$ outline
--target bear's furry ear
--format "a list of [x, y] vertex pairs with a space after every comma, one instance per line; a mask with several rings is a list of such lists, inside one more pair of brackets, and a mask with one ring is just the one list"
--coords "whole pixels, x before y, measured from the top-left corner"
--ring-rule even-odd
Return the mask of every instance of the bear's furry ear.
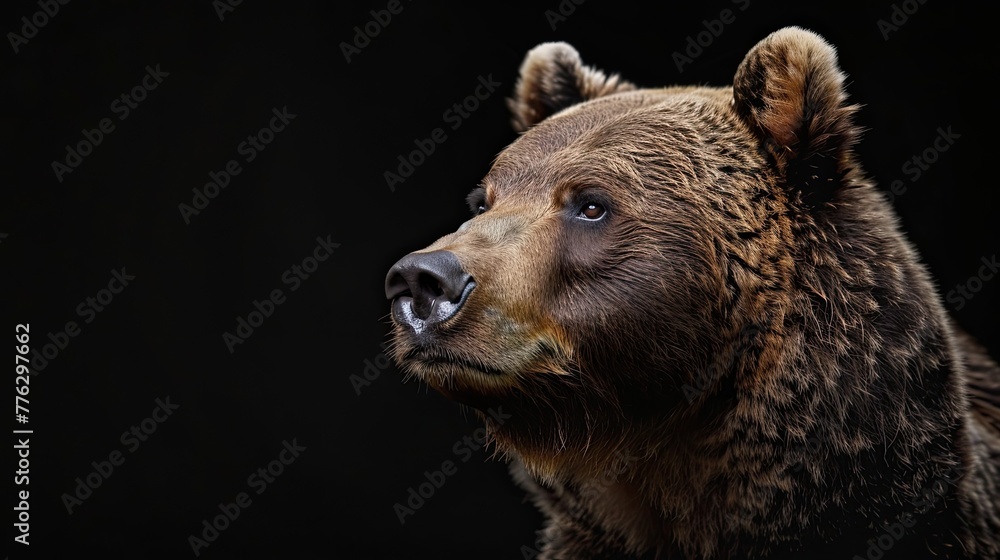
[[608, 76], [603, 72], [583, 65], [578, 52], [569, 44], [562, 42], [541, 43], [528, 52], [520, 68], [520, 74], [513, 97], [507, 101], [512, 113], [513, 126], [519, 133], [561, 110], [581, 102], [621, 91], [634, 90], [635, 86], [614, 74]]
[[764, 147], [775, 159], [782, 171], [791, 174], [799, 169], [799, 187], [805, 187], [814, 180], [824, 184], [811, 185], [814, 190], [824, 190], [823, 185], [831, 185], [851, 164], [851, 147], [857, 140], [860, 131], [851, 122], [858, 106], [848, 104], [843, 84], [845, 77], [839, 68], [835, 49], [815, 33], [796, 27], [787, 27], [771, 34], [752, 48], [738, 68], [733, 83], [735, 109], [745, 122], [761, 137]]

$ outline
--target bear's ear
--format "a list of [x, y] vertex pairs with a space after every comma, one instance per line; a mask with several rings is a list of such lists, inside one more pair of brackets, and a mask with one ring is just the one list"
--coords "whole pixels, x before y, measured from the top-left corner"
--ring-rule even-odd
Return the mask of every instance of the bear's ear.
[[792, 174], [799, 170], [799, 186], [824, 190], [823, 184], [808, 185], [815, 180], [830, 186], [851, 164], [851, 149], [859, 134], [852, 121], [857, 106], [848, 104], [843, 84], [845, 77], [839, 68], [835, 49], [815, 33], [796, 27], [789, 27], [774, 32], [752, 48], [738, 68], [733, 83], [735, 110], [761, 139], [764, 147], [775, 159], [782, 171]]
[[557, 112], [578, 103], [621, 91], [632, 90], [636, 87], [615, 74], [608, 76], [603, 72], [583, 65], [578, 52], [569, 44], [562, 42], [541, 43], [528, 52], [520, 68], [520, 74], [513, 97], [508, 101], [515, 130], [521, 132]]

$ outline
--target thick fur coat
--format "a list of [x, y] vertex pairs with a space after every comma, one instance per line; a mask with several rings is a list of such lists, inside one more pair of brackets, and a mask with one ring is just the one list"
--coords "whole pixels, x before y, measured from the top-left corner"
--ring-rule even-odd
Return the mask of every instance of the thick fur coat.
[[904, 238], [889, 203], [865, 175], [852, 148], [859, 138], [834, 49], [810, 31], [786, 27], [751, 48], [728, 87], [643, 88], [583, 65], [575, 49], [563, 43], [544, 43], [527, 54], [510, 108], [521, 136], [500, 154], [470, 201], [476, 217], [390, 271], [386, 293], [393, 299], [394, 355], [400, 365], [451, 398], [482, 411], [500, 405], [512, 417], [501, 424], [483, 415], [497, 447], [547, 518], [541, 559], [636, 558], [998, 558], [1000, 551], [1000, 369], [977, 344], [954, 326], [915, 251]]

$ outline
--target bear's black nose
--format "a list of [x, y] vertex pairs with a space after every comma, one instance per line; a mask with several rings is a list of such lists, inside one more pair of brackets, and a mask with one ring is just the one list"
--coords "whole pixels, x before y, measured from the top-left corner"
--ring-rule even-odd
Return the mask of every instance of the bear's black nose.
[[387, 274], [385, 286], [386, 297], [394, 302], [392, 308], [396, 320], [407, 324], [419, 331], [424, 325], [443, 321], [454, 315], [464, 303], [475, 284], [470, 274], [464, 271], [453, 252], [439, 250], [425, 253], [412, 253], [399, 260]]

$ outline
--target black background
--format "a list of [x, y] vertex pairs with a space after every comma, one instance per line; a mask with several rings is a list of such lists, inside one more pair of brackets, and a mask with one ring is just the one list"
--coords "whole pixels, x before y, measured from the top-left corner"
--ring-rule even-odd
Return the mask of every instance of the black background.
[[[504, 462], [480, 449], [465, 463], [452, 447], [480, 426], [474, 416], [389, 367], [358, 394], [350, 380], [379, 356], [389, 328], [382, 281], [394, 260], [450, 231], [469, 216], [463, 197], [483, 177], [496, 153], [514, 138], [505, 104], [525, 51], [543, 40], [566, 40], [578, 48], [586, 63], [621, 74], [639, 85], [728, 84], [745, 51], [770, 32], [788, 24], [812, 28], [837, 47], [853, 101], [863, 104], [858, 123], [868, 129], [858, 147], [867, 172], [884, 188], [897, 178], [909, 186], [894, 202], [904, 227], [945, 294], [977, 273], [980, 259], [998, 252], [995, 91], [983, 84], [999, 71], [990, 16], [954, 2], [927, 1], [886, 41], [876, 23], [892, 15], [892, 3], [876, 1], [848, 10], [842, 2], [779, 5], [753, 1], [745, 11], [726, 1], [678, 8], [589, 0], [552, 29], [544, 13], [560, 7], [556, 0], [520, 9], [504, 3], [472, 5], [402, 1], [403, 10], [348, 63], [340, 47], [388, 3], [243, 3], [219, 18], [212, 3], [76, 2], [67, 4], [16, 53], [4, 44], [0, 233], [5, 329], [30, 322], [32, 347], [38, 350], [71, 319], [82, 329], [31, 381], [30, 553], [90, 551], [112, 558], [193, 558], [187, 539], [244, 490], [254, 501], [201, 555], [206, 558], [522, 558], [521, 546], [532, 545], [541, 518], [510, 480]], [[187, 226], [177, 208], [237, 154], [237, 146], [284, 106], [297, 117]], [[998, 283], [993, 280], [953, 315], [1000, 356]], [[457, 461], [458, 471], [402, 526], [392, 507], [446, 460]], [[221, 337], [277, 287], [288, 299], [231, 355]], [[382, 174], [439, 126], [448, 137], [393, 193]], [[51, 166], [105, 116], [117, 127], [60, 183]], [[681, 73], [670, 56], [728, 7], [737, 17]], [[126, 460], [69, 515], [61, 498], [116, 449]], [[280, 280], [284, 271], [311, 254], [319, 235], [341, 245], [294, 293]], [[180, 407], [133, 453], [119, 438], [167, 396]], [[914, 182], [900, 168], [948, 126], [961, 138]], [[136, 279], [87, 325], [76, 306], [99, 292], [121, 266]], [[168, 75], [123, 121], [109, 105], [158, 64]], [[246, 477], [278, 456], [284, 440], [307, 448], [258, 496]], [[442, 112], [474, 92], [480, 75], [503, 85], [453, 131]], [[0, 28], [14, 33], [39, 9], [35, 2], [10, 2]], [[13, 543], [11, 557], [26, 557], [26, 547]]]

